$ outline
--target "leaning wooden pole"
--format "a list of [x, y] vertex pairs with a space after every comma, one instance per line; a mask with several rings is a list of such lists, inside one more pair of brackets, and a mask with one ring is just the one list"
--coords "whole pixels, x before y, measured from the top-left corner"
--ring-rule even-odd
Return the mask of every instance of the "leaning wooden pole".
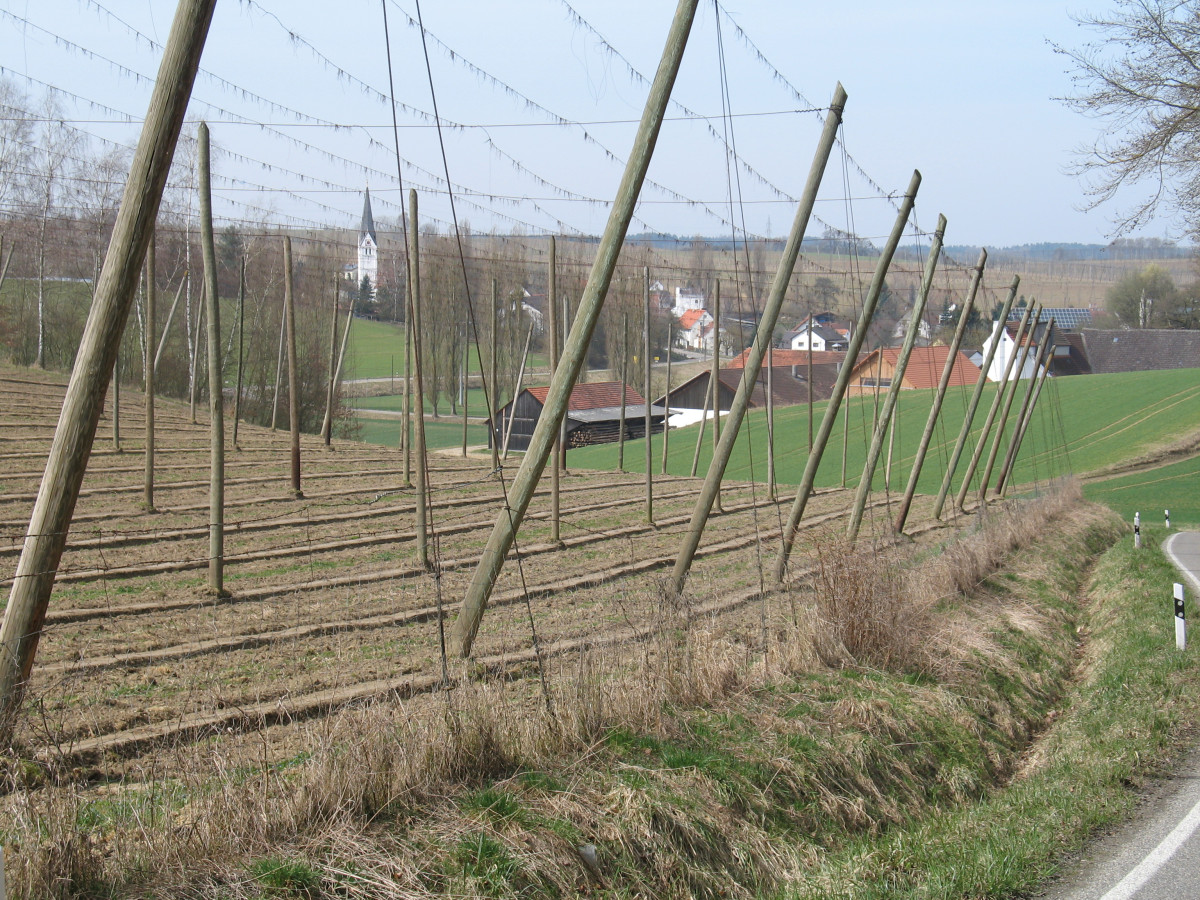
[[470, 652], [493, 587], [514, 540], [553, 445], [553, 438], [565, 414], [570, 394], [582, 367], [624, 238], [645, 177], [699, 0], [679, 0], [660, 64], [650, 88], [648, 99], [629, 158], [558, 368], [554, 373], [545, 403], [527, 451], [513, 483], [507, 508], [500, 512], [453, 627], [452, 636], [458, 652], [465, 656]]
[[414, 334], [412, 326], [411, 273], [411, 263], [406, 259], [406, 266], [410, 270], [407, 279], [405, 310], [404, 399], [403, 404], [403, 418], [401, 426], [400, 444], [404, 452], [404, 488], [411, 487], [412, 437], [412, 369]]
[[170, 309], [153, 357], [153, 367], [156, 373], [161, 359], [175, 313], [189, 278], [189, 273], [185, 271], [181, 280], [175, 297]]
[[491, 449], [493, 472], [500, 470], [500, 436], [498, 368], [498, 286], [497, 281], [494, 277], [491, 281], [491, 298], [489, 326], [489, 369], [487, 391], [489, 398], [489, 429], [491, 433]]
[[[347, 312], [345, 327], [342, 332], [342, 338], [333, 371], [332, 382], [332, 399], [331, 410], [336, 407], [339, 394], [342, 370], [348, 346], [348, 341], [353, 321], [353, 306]], [[332, 429], [332, 418], [326, 429], [331, 436]]]
[[816, 474], [831, 433], [854, 366], [875, 310], [893, 256], [901, 238], [921, 182], [920, 172], [914, 171], [887, 242], [882, 251], [857, 324], [848, 343], [846, 355], [813, 445], [786, 525], [782, 534], [781, 552], [776, 562], [774, 573], [775, 581], [782, 583], [786, 574], [788, 561], [801, 518], [813, 489]]
[[410, 290], [409, 295], [409, 317], [412, 323], [412, 333], [414, 388], [414, 433], [416, 508], [417, 553], [419, 565], [426, 569], [430, 569], [427, 516], [428, 505], [427, 488], [427, 467], [424, 412], [422, 336], [418, 214], [418, 199], [415, 189], [410, 189], [408, 198], [409, 212], [408, 246]]
[[198, 180], [201, 241], [207, 311], [207, 363], [209, 387], [210, 441], [210, 490], [208, 590], [218, 596], [225, 594], [223, 582], [224, 558], [224, 449], [223, 376], [221, 357], [220, 311], [212, 215], [210, 153], [210, 133], [206, 123], [201, 122], [198, 131], [199, 176]]
[[644, 301], [643, 306], [643, 344], [642, 348], [644, 360], [643, 372], [644, 384], [644, 428], [645, 450], [645, 516], [647, 524], [653, 524], [653, 476], [652, 472], [651, 419], [651, 381], [652, 373], [650, 351], [650, 276], [648, 267], [644, 267], [643, 272]]
[[146, 299], [147, 303], [145, 340], [146, 344], [147, 364], [144, 379], [145, 406], [144, 479], [143, 506], [146, 512], [154, 512], [155, 474], [155, 371], [154, 359], [157, 325], [156, 309], [157, 297], [155, 278], [156, 267], [155, 242], [153, 229], [148, 243], [145, 269]]
[[522, 353], [512, 400], [509, 404], [509, 414], [507, 423], [504, 429], [502, 455], [503, 459], [507, 459], [513, 424], [515, 418], [517, 403], [517, 399], [522, 391], [525, 372], [529, 356], [530, 348], [534, 327], [532, 322], [528, 330]]
[[[720, 392], [720, 332], [721, 310], [721, 283], [719, 279], [715, 282], [713, 308], [713, 351], [711, 372], [713, 427], [713, 459], [716, 458], [720, 439], [721, 423]], [[713, 506], [718, 513], [722, 511], [720, 488], [720, 479], [717, 480]]]
[[[990, 345], [986, 354], [953, 451], [941, 484], [933, 512], [933, 519], [939, 519], [955, 472], [966, 444], [981, 397], [987, 383], [989, 371], [1000, 341], [998, 332]], [[1017, 293], [1020, 280], [1019, 276], [1014, 276], [1008, 295], [1001, 309], [999, 321], [1002, 329], [1006, 322]]]
[[666, 348], [667, 356], [666, 385], [664, 404], [664, 413], [663, 444], [660, 474], [666, 475], [668, 467], [669, 434], [670, 430], [669, 421], [671, 413], [671, 385], [673, 345], [672, 327], [669, 323], [668, 328]]
[[[1004, 404], [1011, 373], [1018, 358], [1024, 356], [1023, 344], [1031, 313], [1037, 304], [1032, 302], [1025, 310], [1018, 326], [1014, 348], [1022, 348], [1020, 353], [1015, 349], [1006, 362], [1003, 375], [997, 386], [996, 393], [960, 486], [955, 502], [957, 509], [963, 509], [966, 497], [970, 489], [970, 484], [987, 444], [988, 439], [1000, 409]], [[1005, 328], [1005, 320], [1000, 321], [992, 343], [998, 343], [1002, 341]]]
[[702, 410], [702, 415], [699, 426], [689, 477], [696, 477], [698, 470], [699, 460], [707, 428], [708, 414], [713, 405], [712, 399], [715, 387], [715, 383], [710, 374], [709, 383], [705, 392]]
[[[896, 362], [888, 392], [876, 423], [847, 526], [846, 537], [851, 542], [857, 541], [865, 508], [886, 434], [895, 430], [891, 426], [908, 364], [918, 336], [941, 252], [947, 222], [943, 215], [939, 215], [929, 252], [920, 289], [912, 310], [910, 324]], [[879, 351], [882, 360], [882, 347]]]
[[624, 450], [626, 430], [628, 359], [628, 313], [622, 313], [622, 329], [620, 374], [621, 394], [619, 410], [618, 457], [618, 471], [624, 473]]
[[987, 250], [981, 250], [978, 262], [975, 268], [967, 296], [961, 309], [960, 314], [927, 421], [918, 446], [908, 482], [894, 521], [894, 529], [897, 534], [902, 533], [909, 513], [923, 466], [945, 398], [968, 322], [974, 307], [987, 259]]
[[326, 398], [327, 402], [322, 424], [321, 433], [323, 441], [327, 447], [331, 447], [331, 431], [332, 411], [334, 399], [334, 371], [336, 363], [338, 328], [338, 314], [339, 296], [338, 285], [335, 279], [332, 301], [328, 371]]
[[1037, 384], [1040, 383], [1039, 370], [1049, 368], [1049, 355], [1052, 351], [1050, 339], [1054, 326], [1054, 321], [1052, 317], [1045, 328], [1035, 356], [1032, 375], [1016, 419], [1009, 445], [996, 482], [995, 493], [1002, 496], [1015, 458], [1018, 436], [1026, 423], [1036, 389]]
[[277, 429], [277, 425], [279, 402], [279, 397], [285, 354], [285, 349], [287, 326], [286, 297], [285, 298], [285, 306], [281, 316], [277, 354], [277, 364], [275, 372], [273, 395], [271, 424], [269, 429], [274, 433]]
[[1051, 359], [1052, 351], [1050, 351], [1040, 374], [1037, 379], [1037, 386], [1032, 398], [1032, 402], [1028, 411], [1015, 433], [1014, 445], [1010, 452], [1012, 456], [1012, 461], [997, 489], [999, 496], [1003, 498], [1011, 484], [1009, 477], [1013, 469], [1026, 433], [1039, 400], [1044, 384], [1051, 372]]
[[[767, 472], [768, 497], [772, 500], [776, 500], [776, 479], [774, 433], [774, 406], [773, 341], [768, 343], [766, 359], [766, 379], [765, 383], [766, 393]], [[809, 393], [811, 398], [811, 375], [809, 385]]]
[[299, 389], [293, 272], [292, 247], [290, 235], [284, 237], [285, 299], [286, 350], [288, 368], [291, 484], [293, 495], [296, 499], [302, 498], [301, 479]]
[[234, 400], [233, 432], [232, 443], [234, 448], [238, 450], [238, 439], [243, 379], [244, 351], [244, 322], [246, 277], [245, 279], [246, 264], [245, 255], [241, 256], [238, 305], [237, 309], [238, 329], [238, 349], [236, 382]]
[[753, 341], [745, 360], [743, 372], [726, 423], [727, 427], [711, 463], [691, 517], [672, 575], [672, 588], [676, 595], [682, 593], [689, 570], [715, 502], [718, 489], [751, 398], [753, 389], [771, 341], [792, 273], [794, 269], [828, 160], [835, 142], [848, 96], [840, 83], [835, 86], [834, 96], [813, 159], [802, 196]]
[[[556, 246], [556, 238], [552, 235], [549, 240], [548, 259], [548, 283], [546, 308], [548, 316], [549, 348], [549, 363], [551, 372], [555, 371], [558, 363], [559, 351]], [[560, 435], [556, 432], [551, 458], [551, 490], [550, 541], [556, 544], [561, 542], [560, 523], [560, 491], [561, 469], [559, 461], [562, 445]]]
[[8, 730], [31, 671], [56, 574], [103, 406], [109, 379], [137, 284], [216, 0], [181, 0], [167, 41], [139, 143], [132, 162], [97, 288], [77, 355], [0, 629], [0, 738]]
[[3, 240], [0, 236], [0, 255], [4, 255], [3, 259], [0, 263], [0, 290], [3, 286], [15, 248], [15, 243], [9, 247], [7, 255], [2, 254], [3, 246]]

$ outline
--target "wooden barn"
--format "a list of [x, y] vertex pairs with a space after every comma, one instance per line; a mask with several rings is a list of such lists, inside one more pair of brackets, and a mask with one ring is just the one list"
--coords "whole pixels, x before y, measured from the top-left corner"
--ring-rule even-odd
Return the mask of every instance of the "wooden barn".
[[[876, 390], [887, 390], [891, 386], [900, 352], [899, 348], [876, 349], [862, 359], [852, 370], [847, 389], [847, 395], [872, 393]], [[933, 347], [913, 348], [900, 389], [933, 389], [937, 387], [949, 353], [949, 347], [943, 345]], [[979, 377], [979, 369], [961, 350], [957, 355], [948, 386], [973, 386]]]
[[[575, 385], [570, 396], [565, 424], [567, 449], [619, 440], [622, 387], [621, 382], [595, 382]], [[489, 443], [495, 435], [503, 447], [505, 434], [509, 434], [508, 449], [523, 451], [527, 449], [548, 395], [549, 387], [534, 387], [522, 390], [514, 400], [499, 410], [489, 434]], [[625, 404], [625, 439], [635, 439], [645, 436], [645, 400], [627, 384], [624, 388]], [[663, 429], [667, 411], [661, 406], [651, 405], [651, 433], [660, 433]]]
[[[782, 407], [802, 404], [808, 401], [808, 388], [804, 369], [797, 371], [791, 366], [775, 366], [772, 371], [771, 380], [774, 407]], [[654, 402], [660, 406], [668, 406], [673, 410], [701, 410], [707, 405], [711, 372], [704, 371], [670, 391], [668, 404], [666, 394]], [[718, 378], [718, 404], [721, 411], [726, 412], [730, 410], [743, 374], [743, 368], [727, 368], [720, 370]], [[829, 399], [838, 369], [832, 364], [818, 364], [813, 366], [813, 400]], [[750, 395], [749, 408], [765, 408], [767, 404], [767, 372], [765, 366], [761, 371]]]

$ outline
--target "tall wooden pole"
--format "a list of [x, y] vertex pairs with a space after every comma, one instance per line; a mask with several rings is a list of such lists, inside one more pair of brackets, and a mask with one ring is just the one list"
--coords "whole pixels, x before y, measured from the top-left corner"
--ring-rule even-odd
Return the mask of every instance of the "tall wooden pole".
[[108, 381], [137, 284], [216, 0], [181, 0], [171, 29], [98, 284], [66, 394], [0, 630], [0, 738], [8, 730], [31, 670], [59, 563], [103, 406]]
[[[551, 374], [556, 371], [559, 359], [558, 304], [556, 254], [556, 239], [552, 235], [549, 240], [547, 304], [549, 340], [549, 362]], [[562, 449], [560, 435], [556, 433], [551, 455], [551, 488], [550, 541], [556, 544], [561, 542], [560, 515], [560, 484], [561, 468], [559, 460]]]
[[644, 393], [645, 482], [646, 497], [645, 510], [647, 524], [653, 524], [653, 486], [651, 432], [651, 400], [652, 396], [651, 383], [652, 371], [650, 353], [651, 349], [650, 332], [650, 281], [649, 268], [645, 266], [643, 271], [644, 291], [643, 318]]
[[112, 434], [114, 452], [121, 453], [120, 429], [120, 377], [121, 373], [120, 366], [119, 347], [118, 355], [114, 363], [113, 374], [113, 421]]
[[223, 596], [224, 536], [224, 451], [223, 374], [221, 359], [220, 307], [218, 289], [211, 202], [210, 137], [208, 125], [201, 121], [198, 132], [199, 170], [199, 205], [201, 225], [201, 238], [207, 311], [207, 363], [209, 387], [210, 425], [210, 506], [208, 588], [214, 594]]
[[147, 308], [146, 317], [146, 346], [147, 362], [144, 380], [145, 394], [145, 464], [143, 505], [146, 512], [154, 512], [155, 428], [155, 373], [154, 356], [157, 332], [156, 315], [157, 296], [155, 279], [156, 265], [154, 233], [151, 229], [145, 265], [145, 276]]
[[[911, 321], [897, 360], [887, 395], [875, 426], [874, 432], [857, 490], [847, 528], [847, 538], [852, 542], [857, 539], [885, 435], [889, 430], [909, 360], [917, 339], [942, 248], [946, 223], [946, 218], [940, 214], [931, 244], [918, 297], [911, 312]], [[882, 361], [883, 348], [878, 349]]]
[[336, 362], [338, 327], [338, 311], [339, 295], [338, 284], [335, 277], [332, 301], [327, 391], [327, 402], [321, 430], [322, 438], [328, 448], [331, 444], [331, 431], [332, 411], [334, 399], [334, 371]]
[[714, 456], [692, 514], [672, 575], [672, 588], [677, 596], [681, 593], [713, 505], [752, 394], [775, 329], [790, 279], [796, 263], [822, 178], [841, 123], [847, 96], [840, 83], [835, 88], [834, 95], [784, 250], [781, 256], [753, 342], [746, 356], [742, 376], [729, 413], [726, 430]]
[[904, 528], [924, 462], [945, 398], [961, 345], [978, 293], [987, 259], [987, 251], [982, 249], [973, 275], [967, 297], [961, 309], [959, 318], [924, 430], [921, 437], [905, 492], [899, 504], [894, 524], [896, 534], [902, 533]]
[[404, 376], [404, 412], [400, 444], [404, 451], [404, 485], [407, 489], [411, 484], [412, 438], [412, 372], [413, 346], [415, 339], [412, 321], [412, 304], [411, 262], [406, 259], [406, 265], [409, 269], [406, 296]]
[[[331, 409], [336, 407], [339, 394], [341, 374], [348, 345], [348, 341], [353, 321], [353, 305], [347, 312], [345, 326], [342, 332], [342, 337], [333, 372], [332, 380], [333, 390], [333, 402]], [[328, 430], [331, 436], [332, 424], [332, 418], [328, 426]]]
[[[714, 295], [713, 328], [713, 352], [711, 373], [713, 425], [713, 459], [717, 459], [717, 450], [720, 440], [721, 423], [720, 362], [721, 283], [719, 279], [715, 283]], [[722, 512], [720, 488], [720, 479], [717, 480], [713, 503], [716, 511]]]
[[242, 254], [240, 267], [239, 292], [237, 313], [238, 325], [238, 347], [236, 383], [234, 399], [233, 446], [238, 450], [238, 437], [243, 378], [245, 289], [246, 283], [245, 273], [246, 261]]
[[461, 368], [461, 382], [462, 428], [462, 458], [466, 458], [468, 454], [469, 380], [469, 356], [470, 350], [469, 333], [465, 324], [462, 329], [463, 348]]
[[667, 354], [667, 368], [664, 407], [665, 413], [664, 418], [663, 445], [660, 474], [667, 475], [669, 434], [670, 428], [669, 424], [671, 400], [671, 378], [673, 347], [672, 325], [668, 325], [668, 330], [666, 350]]
[[[768, 343], [766, 359], [767, 427], [767, 471], [768, 497], [772, 500], [776, 500], [776, 477], [774, 435], [773, 346], [773, 341]], [[809, 390], [811, 397], [811, 380]]]
[[[1000, 342], [1000, 335], [998, 331], [990, 344], [984, 360], [953, 451], [941, 484], [933, 512], [933, 519], [939, 519], [941, 514], [953, 477], [969, 435], [975, 414], [988, 378], [988, 373]], [[1019, 276], [1014, 276], [1009, 292], [1000, 312], [999, 327], [1003, 328], [1015, 299], [1020, 281]]]
[[411, 287], [410, 295], [413, 342], [413, 357], [415, 381], [414, 404], [415, 408], [414, 431], [415, 468], [417, 552], [419, 564], [424, 568], [429, 568], [427, 511], [428, 507], [427, 484], [427, 466], [424, 413], [422, 333], [418, 214], [418, 199], [415, 189], [410, 189], [408, 198], [409, 210], [409, 272]]
[[628, 352], [628, 314], [622, 312], [622, 330], [620, 376], [621, 394], [619, 412], [618, 457], [618, 472], [624, 472], [624, 450], [626, 427], [626, 412], [627, 404], [626, 400], [627, 384]]
[[291, 485], [293, 494], [296, 499], [304, 497], [301, 488], [300, 425], [297, 347], [293, 277], [292, 245], [290, 236], [285, 236], [284, 241], [286, 346], [289, 392], [289, 415], [291, 458]]
[[491, 281], [491, 297], [489, 337], [490, 344], [488, 389], [490, 397], [489, 411], [490, 421], [493, 472], [500, 469], [500, 453], [499, 404], [500, 394], [498, 380], [498, 285], [494, 277]]
[[921, 182], [920, 172], [914, 171], [891, 232], [881, 254], [856, 327], [849, 341], [844, 363], [840, 371], [807, 462], [782, 538], [781, 551], [775, 566], [775, 580], [782, 583], [787, 571], [787, 564], [798, 527], [815, 481], [816, 473], [849, 381], [850, 376], [878, 302], [890, 263], [901, 238]]
[[700, 454], [706, 433], [709, 410], [713, 407], [713, 396], [715, 388], [715, 382], [710, 373], [710, 377], [704, 398], [702, 412], [690, 473], [690, 477], [697, 477]]
[[1006, 455], [997, 478], [995, 493], [998, 495], [1002, 494], [1011, 467], [1014, 460], [1018, 434], [1025, 421], [1039, 378], [1039, 370], [1046, 362], [1046, 354], [1051, 351], [1049, 341], [1053, 327], [1053, 318], [1046, 325], [1034, 357], [1034, 367], [1020, 408], [1017, 415]]
[[1011, 483], [1010, 478], [1012, 472], [1015, 467], [1015, 463], [1045, 382], [1050, 373], [1053, 349], [1049, 348], [1046, 354], [1040, 374], [1036, 376], [1037, 386], [1033, 393], [1031, 402], [1019, 422], [1009, 452], [1009, 458], [998, 482], [996, 492], [1000, 497], [1004, 497]]
[[[1026, 307], [1017, 330], [1014, 351], [1007, 360], [1002, 378], [998, 385], [993, 401], [969, 463], [955, 501], [956, 507], [963, 510], [966, 496], [970, 489], [970, 484], [987, 444], [988, 439], [1000, 409], [1004, 405], [1005, 397], [1009, 395], [1008, 386], [1014, 364], [1020, 356], [1023, 364], [1026, 327], [1030, 320], [1030, 314], [1037, 305], [1035, 301]], [[1006, 320], [1001, 320], [993, 339], [994, 344], [1002, 342], [1006, 326]]]
[[563, 419], [573, 386], [583, 365], [611, 278], [653, 151], [699, 0], [679, 0], [662, 59], [651, 87], [635, 141], [604, 232], [558, 369], [553, 377], [541, 415], [512, 486], [509, 507], [499, 513], [491, 535], [474, 574], [452, 632], [459, 653], [465, 656], [470, 652], [490, 594], [515, 537], [553, 445], [553, 437]]
[[[277, 364], [275, 372], [271, 424], [270, 428], [271, 432], [276, 432], [279, 404], [279, 396], [284, 363], [287, 327], [286, 294], [284, 300], [284, 308], [281, 315], [277, 355]], [[285, 275], [285, 280], [289, 277]]]

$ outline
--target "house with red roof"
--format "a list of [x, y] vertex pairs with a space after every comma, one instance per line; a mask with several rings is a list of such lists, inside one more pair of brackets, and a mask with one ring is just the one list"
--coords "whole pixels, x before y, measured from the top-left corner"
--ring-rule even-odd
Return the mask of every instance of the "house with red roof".
[[[645, 400], [631, 387], [615, 381], [575, 384], [569, 399], [565, 421], [566, 449], [619, 440], [622, 418], [622, 393], [624, 397], [624, 431], [626, 440], [645, 437]], [[489, 434], [489, 444], [494, 439], [500, 445], [515, 450], [526, 450], [548, 397], [549, 387], [531, 387], [523, 390], [495, 414]], [[651, 434], [661, 432], [666, 416], [666, 408], [651, 405]]]
[[[851, 372], [847, 389], [849, 395], [863, 394], [889, 389], [895, 377], [900, 348], [883, 348], [874, 350], [856, 364]], [[935, 389], [938, 385], [950, 351], [949, 347], [941, 345], [932, 347], [913, 347], [900, 389]], [[949, 382], [949, 387], [964, 386], [973, 386], [978, 379], [980, 369], [960, 351], [956, 355]]]
[[679, 345], [686, 349], [698, 351], [705, 350], [707, 338], [707, 346], [711, 347], [711, 332], [714, 321], [712, 315], [703, 309], [689, 309], [680, 316], [678, 322], [677, 341]]

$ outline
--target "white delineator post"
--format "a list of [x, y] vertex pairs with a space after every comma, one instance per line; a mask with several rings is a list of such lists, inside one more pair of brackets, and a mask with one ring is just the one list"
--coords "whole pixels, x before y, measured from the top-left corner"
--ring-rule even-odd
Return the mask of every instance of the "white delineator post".
[[1141, 549], [1140, 515], [1140, 512], [1135, 512], [1134, 521], [1134, 549]]
[[1174, 583], [1173, 590], [1174, 600], [1175, 631], [1177, 648], [1181, 651], [1186, 650], [1187, 634], [1184, 594], [1184, 586], [1180, 583]]
[[1165, 528], [1169, 531], [1171, 527], [1170, 520], [1170, 516], [1169, 509], [1164, 509]]

